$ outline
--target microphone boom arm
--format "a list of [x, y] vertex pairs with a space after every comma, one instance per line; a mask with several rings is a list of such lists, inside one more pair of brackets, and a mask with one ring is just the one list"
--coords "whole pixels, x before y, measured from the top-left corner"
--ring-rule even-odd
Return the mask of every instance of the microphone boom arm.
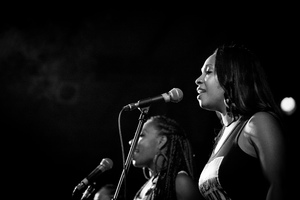
[[139, 108], [139, 109], [141, 112], [139, 118], [139, 122], [133, 139], [131, 144], [130, 149], [125, 162], [116, 190], [114, 196], [112, 200], [116, 200], [117, 198], [121, 187], [124, 179], [128, 172], [131, 164], [133, 154], [139, 137], [141, 132], [142, 127], [146, 119], [149, 109], [149, 107], [144, 107], [146, 108]]

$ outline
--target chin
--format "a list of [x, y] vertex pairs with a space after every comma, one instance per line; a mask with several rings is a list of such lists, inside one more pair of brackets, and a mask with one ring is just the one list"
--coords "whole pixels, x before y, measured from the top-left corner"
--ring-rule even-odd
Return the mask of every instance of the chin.
[[206, 109], [207, 106], [202, 102], [204, 101], [199, 101], [199, 105], [202, 109]]
[[208, 103], [202, 100], [201, 101], [200, 99], [199, 104], [201, 108], [206, 110], [210, 110], [210, 105], [208, 104], [206, 104]]
[[198, 100], [199, 105], [202, 109], [203, 104], [201, 100], [199, 98]]
[[132, 161], [133, 166], [136, 166], [136, 162], [137, 161], [133, 160]]
[[132, 163], [134, 167], [141, 167], [139, 163], [135, 160], [133, 160]]

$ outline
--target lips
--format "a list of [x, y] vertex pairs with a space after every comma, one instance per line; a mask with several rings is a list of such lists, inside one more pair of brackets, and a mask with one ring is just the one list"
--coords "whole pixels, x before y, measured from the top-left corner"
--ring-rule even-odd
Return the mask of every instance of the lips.
[[202, 88], [198, 87], [197, 86], [197, 90], [196, 88], [198, 94], [204, 93], [206, 90]]
[[134, 155], [139, 153], [139, 150], [137, 149], [135, 149], [133, 153]]
[[201, 93], [202, 95], [205, 91], [206, 93], [206, 90], [202, 88], [198, 87], [197, 88], [196, 90], [198, 94], [197, 97], [197, 99], [200, 100]]
[[199, 99], [201, 94], [205, 93], [207, 91], [205, 89], [198, 87], [197, 89], [197, 93], [200, 94], [196, 97]]
[[137, 156], [138, 152], [137, 150], [134, 150], [132, 157], [132, 160], [135, 160], [136, 158], [136, 154]]

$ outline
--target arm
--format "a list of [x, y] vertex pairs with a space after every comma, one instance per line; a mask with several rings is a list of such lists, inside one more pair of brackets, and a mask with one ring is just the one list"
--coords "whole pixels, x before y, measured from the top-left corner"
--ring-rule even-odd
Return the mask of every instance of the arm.
[[284, 198], [284, 191], [283, 186], [284, 182], [283, 178], [284, 178], [286, 158], [285, 145], [283, 134], [281, 128], [278, 123], [276, 119], [271, 115], [265, 112], [259, 112], [254, 115], [249, 121], [245, 129], [245, 133], [249, 136], [251, 144], [254, 146], [256, 156], [259, 160], [261, 164], [263, 172], [270, 184], [266, 200], [278, 200]]
[[179, 173], [176, 178], [176, 188], [177, 200], [199, 200], [203, 199], [202, 195], [200, 193], [196, 182], [189, 176], [185, 173]]

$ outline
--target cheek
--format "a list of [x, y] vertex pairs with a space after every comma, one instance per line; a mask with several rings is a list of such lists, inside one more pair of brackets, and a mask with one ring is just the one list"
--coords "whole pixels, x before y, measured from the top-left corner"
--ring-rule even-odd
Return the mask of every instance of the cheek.
[[216, 85], [213, 90], [212, 93], [213, 91], [213, 95], [217, 102], [218, 101], [223, 102], [224, 98], [224, 92], [223, 88], [219, 85]]
[[216, 93], [218, 94], [219, 98], [221, 98], [222, 101], [224, 98], [224, 93], [225, 93], [222, 87], [218, 84], [216, 88]]
[[219, 82], [218, 79], [217, 75], [215, 75], [215, 77], [214, 75], [210, 81], [211, 88], [214, 90], [216, 94], [219, 94], [223, 96], [224, 95], [224, 91]]
[[156, 150], [157, 148], [156, 149], [156, 144], [155, 142], [151, 140], [152, 141], [148, 141], [144, 140], [145, 141], [140, 141], [142, 142], [138, 143], [139, 147], [140, 150], [145, 152], [146, 153], [150, 153]]
[[214, 78], [210, 79], [210, 80], [206, 82], [206, 88], [209, 93], [214, 96], [222, 96], [224, 95], [224, 91], [220, 84], [219, 83], [216, 78]]
[[207, 107], [213, 109], [218, 109], [223, 104], [224, 100], [224, 91], [222, 87], [218, 84], [217, 85], [215, 81], [214, 84], [207, 85], [207, 90], [202, 97], [203, 102], [202, 102], [204, 107]]

